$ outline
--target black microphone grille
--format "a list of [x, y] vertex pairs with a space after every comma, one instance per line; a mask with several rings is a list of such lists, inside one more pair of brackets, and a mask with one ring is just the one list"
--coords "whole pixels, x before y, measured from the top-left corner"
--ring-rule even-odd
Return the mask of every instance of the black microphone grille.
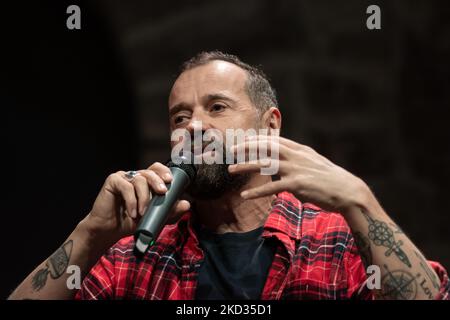
[[168, 161], [166, 165], [169, 167], [177, 167], [181, 169], [186, 172], [186, 173], [189, 177], [191, 182], [195, 179], [196, 173], [196, 168], [187, 158], [183, 157], [178, 157], [175, 163], [171, 160]]

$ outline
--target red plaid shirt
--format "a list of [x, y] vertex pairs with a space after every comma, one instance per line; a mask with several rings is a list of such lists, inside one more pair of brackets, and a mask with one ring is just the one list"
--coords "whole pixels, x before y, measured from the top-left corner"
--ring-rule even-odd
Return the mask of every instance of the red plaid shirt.
[[[290, 193], [283, 192], [274, 200], [272, 209], [265, 224], [262, 236], [266, 238], [274, 237], [278, 243], [273, 261], [262, 292], [261, 299], [345, 299], [349, 298], [372, 299], [373, 295], [365, 284], [366, 274], [348, 225], [340, 214], [325, 212], [311, 204], [303, 204]], [[199, 269], [204, 256], [191, 224], [191, 213], [187, 213], [175, 224], [166, 226], [157, 241], [142, 260], [137, 260], [133, 254], [134, 241], [132, 237], [124, 238], [117, 243], [102, 257], [85, 278], [75, 299], [187, 299], [194, 299]], [[429, 262], [440, 277], [441, 285], [439, 299], [448, 299], [450, 290], [449, 280], [446, 271], [439, 263]]]

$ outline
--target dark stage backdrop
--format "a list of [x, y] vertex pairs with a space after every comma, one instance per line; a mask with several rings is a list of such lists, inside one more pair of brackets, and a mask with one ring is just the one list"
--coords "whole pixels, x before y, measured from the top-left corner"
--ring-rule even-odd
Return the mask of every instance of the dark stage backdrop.
[[[217, 49], [239, 55], [244, 61], [262, 66], [277, 89], [283, 118], [282, 135], [311, 146], [326, 157], [364, 179], [371, 187], [387, 211], [430, 259], [438, 260], [450, 269], [449, 200], [450, 159], [448, 119], [450, 103], [450, 11], [448, 1], [410, 0], [383, 1], [345, 0], [237, 1], [132, 1], [93, 0], [88, 2], [55, 0], [51, 1], [17, 1], [14, 6], [2, 4], [2, 50], [7, 56], [2, 60], [1, 113], [4, 166], [1, 227], [2, 259], [0, 274], [0, 297], [6, 297], [33, 268], [55, 250], [88, 212], [106, 176], [114, 171], [146, 167], [155, 161], [162, 161], [168, 158], [167, 96], [179, 64], [199, 51]], [[370, 31], [365, 27], [368, 4], [378, 4], [382, 11], [382, 30]], [[77, 3], [81, 9], [81, 30], [67, 30], [66, 25], [66, 7]]]

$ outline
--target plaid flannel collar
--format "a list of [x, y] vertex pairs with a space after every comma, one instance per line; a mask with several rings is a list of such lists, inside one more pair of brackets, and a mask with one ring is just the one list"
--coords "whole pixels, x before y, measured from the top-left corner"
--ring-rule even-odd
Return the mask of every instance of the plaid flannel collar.
[[[293, 257], [295, 249], [295, 242], [301, 239], [301, 223], [302, 203], [291, 194], [287, 192], [280, 192], [272, 203], [272, 208], [264, 225], [262, 237], [267, 238], [274, 237], [282, 243], [290, 257]], [[198, 263], [203, 259], [204, 255], [199, 243], [195, 230], [193, 227], [192, 211], [189, 211], [179, 219], [177, 223], [177, 228], [183, 238], [181, 243], [185, 243], [182, 255], [182, 259], [184, 263], [191, 265]]]

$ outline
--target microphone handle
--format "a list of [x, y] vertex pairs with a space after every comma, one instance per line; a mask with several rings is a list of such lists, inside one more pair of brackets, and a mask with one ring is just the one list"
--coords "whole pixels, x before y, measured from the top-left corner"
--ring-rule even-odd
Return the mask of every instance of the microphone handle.
[[167, 221], [174, 205], [190, 183], [190, 178], [183, 170], [177, 167], [170, 167], [173, 176], [172, 183], [167, 185], [168, 191], [163, 195], [154, 195], [136, 230], [134, 235], [135, 239], [135, 248], [142, 254], [146, 252], [151, 245], [153, 245]]

